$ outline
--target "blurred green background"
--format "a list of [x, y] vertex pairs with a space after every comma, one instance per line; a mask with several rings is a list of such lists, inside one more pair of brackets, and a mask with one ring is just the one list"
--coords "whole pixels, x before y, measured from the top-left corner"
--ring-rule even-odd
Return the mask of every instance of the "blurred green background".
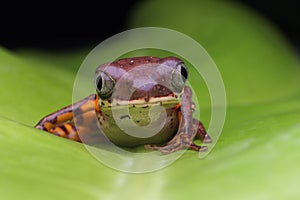
[[[300, 102], [299, 79], [300, 71], [299, 58], [293, 48], [271, 23], [241, 4], [230, 1], [179, 1], [175, 3], [169, 0], [161, 1], [142, 1], [133, 7], [126, 18], [126, 28], [146, 26], [156, 26], [174, 29], [188, 35], [199, 42], [211, 56], [219, 68], [223, 78], [227, 94], [228, 105], [225, 126], [219, 141], [211, 153], [204, 159], [200, 160], [196, 152], [188, 151], [172, 165], [157, 172], [145, 174], [128, 174], [119, 172], [109, 168], [96, 161], [81, 144], [53, 136], [31, 128], [42, 116], [71, 103], [73, 82], [81, 62], [92, 48], [70, 49], [63, 51], [44, 51], [37, 49], [19, 49], [12, 51], [5, 48], [0, 49], [1, 92], [0, 105], [0, 191], [1, 199], [164, 199], [202, 198], [219, 199], [298, 199], [300, 195], [298, 174], [300, 135]], [[201, 114], [206, 125], [209, 121], [209, 108], [205, 108]], [[79, 23], [77, 28], [88, 28]]]

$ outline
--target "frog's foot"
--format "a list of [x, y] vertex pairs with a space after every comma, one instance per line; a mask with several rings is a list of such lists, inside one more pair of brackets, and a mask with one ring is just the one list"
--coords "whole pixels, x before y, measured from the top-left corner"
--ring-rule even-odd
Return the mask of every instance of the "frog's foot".
[[199, 128], [199, 124], [198, 120], [193, 120], [192, 131], [192, 133], [186, 133], [184, 130], [184, 128], [177, 133], [172, 140], [165, 145], [164, 146], [150, 145], [145, 145], [145, 148], [148, 149], [153, 150], [157, 150], [164, 154], [168, 154], [179, 150], [188, 149], [188, 148], [197, 151], [207, 151], [207, 147], [205, 146], [200, 146], [196, 145], [193, 141], [197, 133], [198, 136]]

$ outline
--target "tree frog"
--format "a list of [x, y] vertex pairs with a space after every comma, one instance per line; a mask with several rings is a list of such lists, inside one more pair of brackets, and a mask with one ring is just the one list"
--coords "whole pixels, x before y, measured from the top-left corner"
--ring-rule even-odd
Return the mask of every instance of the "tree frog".
[[[188, 148], [197, 151], [207, 151], [207, 146], [199, 146], [193, 142], [196, 136], [205, 143], [209, 143], [213, 140], [207, 133], [202, 123], [198, 120], [194, 119], [192, 115], [196, 106], [192, 101], [192, 92], [191, 88], [185, 85], [188, 75], [188, 71], [183, 61], [176, 57], [171, 56], [163, 58], [148, 56], [141, 57], [123, 58], [113, 62], [100, 65], [96, 70], [94, 80], [94, 84], [96, 93], [89, 96], [84, 99], [46, 116], [39, 121], [35, 127], [53, 134], [59, 136], [80, 142], [91, 143], [97, 139], [99, 142], [99, 134], [95, 134], [96, 130], [101, 130], [111, 142], [121, 147], [132, 147], [144, 145], [146, 149], [157, 150], [164, 154], [168, 154], [179, 150]], [[152, 109], [152, 114], [160, 127], [157, 133], [148, 137], [143, 137], [144, 131], [137, 132], [141, 137], [128, 134], [125, 130], [136, 130], [151, 123], [149, 115]], [[115, 110], [125, 110], [129, 110], [128, 114], [117, 117], [113, 115]], [[136, 69], [146, 66], [141, 70]], [[162, 109], [153, 109], [154, 108], [164, 108]], [[118, 126], [122, 123], [122, 127]]]

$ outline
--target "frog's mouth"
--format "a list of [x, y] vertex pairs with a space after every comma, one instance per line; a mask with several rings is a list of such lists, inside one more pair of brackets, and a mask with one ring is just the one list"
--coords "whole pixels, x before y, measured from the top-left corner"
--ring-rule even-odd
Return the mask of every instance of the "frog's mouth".
[[171, 95], [167, 96], [159, 97], [142, 98], [129, 100], [115, 99], [112, 100], [111, 105], [121, 106], [128, 105], [147, 105], [161, 103], [161, 104], [164, 102], [178, 102], [179, 100], [177, 95]]
[[141, 107], [145, 107], [150, 106], [156, 104], [167, 104], [171, 103], [171, 104], [180, 102], [179, 101], [178, 94], [171, 94], [167, 96], [155, 97], [146, 97], [134, 99], [127, 100], [121, 99], [113, 98], [109, 100], [100, 100], [101, 107], [102, 106], [106, 107], [119, 106], [131, 106], [136, 107], [134, 106]]

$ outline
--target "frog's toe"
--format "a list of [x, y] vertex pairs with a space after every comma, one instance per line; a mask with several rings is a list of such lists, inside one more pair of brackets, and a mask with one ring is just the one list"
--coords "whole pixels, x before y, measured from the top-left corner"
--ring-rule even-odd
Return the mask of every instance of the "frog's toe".
[[35, 126], [35, 128], [46, 131], [48, 130], [43, 126], [38, 124], [38, 125]]
[[196, 127], [197, 132], [196, 134], [200, 139], [203, 143], [211, 143], [212, 141], [212, 139], [208, 134], [205, 128], [201, 122], [196, 119], [194, 119], [193, 122], [194, 127]]
[[189, 149], [202, 152], [206, 152], [208, 149], [208, 147], [206, 146], [200, 146], [193, 143], [192, 143], [189, 148]]
[[144, 145], [145, 149], [150, 150], [158, 150], [159, 147], [156, 145], [146, 144], [148, 145]]
[[149, 145], [144, 145], [145, 149], [150, 150], [156, 150], [160, 151], [164, 149], [163, 148], [166, 146], [159, 146], [151, 144], [147, 144]]
[[159, 151], [163, 154], [169, 154], [174, 152], [180, 149], [176, 148], [175, 148], [169, 145], [162, 146], [152, 145], [144, 145], [145, 149], [151, 150], [155, 150]]

